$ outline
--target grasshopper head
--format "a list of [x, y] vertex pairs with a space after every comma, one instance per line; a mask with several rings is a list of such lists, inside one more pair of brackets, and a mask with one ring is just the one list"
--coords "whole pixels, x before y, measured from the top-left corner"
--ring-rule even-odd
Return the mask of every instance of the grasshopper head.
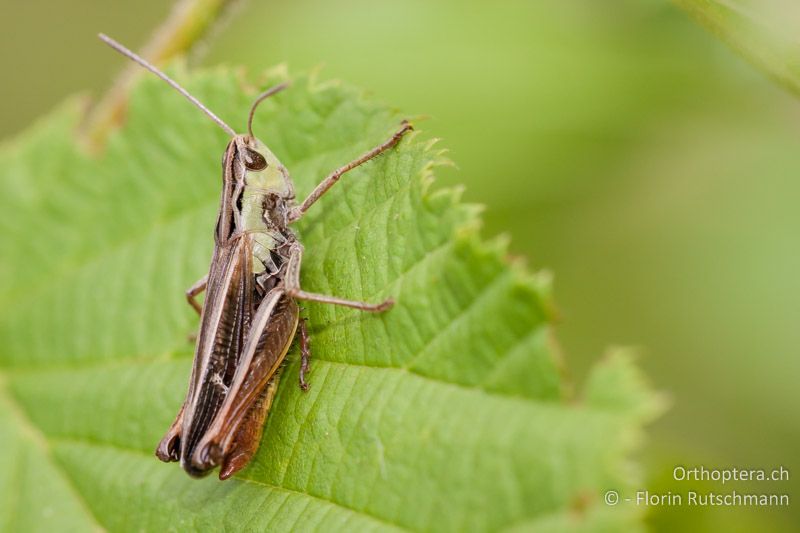
[[288, 87], [289, 82], [283, 82], [266, 90], [257, 96], [250, 109], [247, 124], [247, 135], [236, 135], [232, 142], [236, 145], [236, 155], [240, 169], [243, 169], [244, 185], [253, 189], [258, 189], [261, 193], [276, 194], [286, 199], [292, 199], [294, 195], [293, 186], [286, 169], [264, 143], [257, 139], [253, 133], [253, 120], [255, 112], [261, 102]]
[[245, 186], [264, 192], [273, 192], [285, 198], [293, 198], [294, 194], [293, 187], [287, 169], [265, 144], [256, 138], [248, 135], [237, 135], [234, 141], [236, 145], [236, 163], [242, 171]]

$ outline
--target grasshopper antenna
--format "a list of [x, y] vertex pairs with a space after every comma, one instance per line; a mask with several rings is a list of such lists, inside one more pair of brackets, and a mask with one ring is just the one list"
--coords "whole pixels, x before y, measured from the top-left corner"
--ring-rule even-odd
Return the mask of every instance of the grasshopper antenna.
[[207, 115], [232, 137], [236, 137], [236, 132], [215, 114], [176, 82], [166, 75], [153, 65], [138, 55], [105, 34], [101, 33], [97, 36], [116, 51], [129, 58], [160, 78], [171, 86]]
[[252, 131], [252, 123], [256, 109], [261, 102], [267, 98], [287, 88], [291, 83], [287, 81], [270, 88], [258, 95], [251, 107], [248, 118], [247, 127], [250, 138], [254, 139], [255, 138]]

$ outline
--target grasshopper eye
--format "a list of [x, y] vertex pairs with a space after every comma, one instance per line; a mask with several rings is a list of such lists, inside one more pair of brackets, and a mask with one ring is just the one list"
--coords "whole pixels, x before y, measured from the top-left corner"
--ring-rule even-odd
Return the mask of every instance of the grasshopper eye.
[[253, 171], [258, 171], [263, 169], [267, 167], [267, 163], [264, 157], [259, 153], [248, 148], [244, 152], [244, 163], [247, 169]]

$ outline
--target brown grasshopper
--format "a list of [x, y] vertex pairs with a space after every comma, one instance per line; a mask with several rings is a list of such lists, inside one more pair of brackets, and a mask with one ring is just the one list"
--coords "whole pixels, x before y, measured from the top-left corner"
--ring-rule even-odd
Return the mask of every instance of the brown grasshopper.
[[[275, 156], [252, 132], [253, 117], [259, 102], [287, 87], [285, 82], [260, 94], [253, 103], [248, 117], [247, 134], [238, 134], [173, 80], [142, 58], [107, 36], [99, 34], [102, 41], [164, 80], [204, 112], [232, 137], [224, 153], [221, 198], [214, 237], [214, 249], [209, 272], [186, 292], [187, 300], [200, 315], [200, 325], [187, 397], [175, 420], [156, 449], [156, 456], [164, 462], [178, 461], [190, 476], [201, 477], [220, 465], [219, 479], [226, 479], [247, 465], [259, 446], [264, 423], [276, 392], [281, 366], [296, 333], [300, 329], [301, 360], [299, 382], [304, 391], [308, 386], [305, 379], [310, 357], [308, 335], [304, 321], [300, 320], [297, 299], [345, 306], [371, 312], [383, 312], [394, 304], [390, 298], [377, 305], [303, 291], [300, 285], [300, 271], [303, 249], [289, 225], [296, 221], [347, 172], [395, 146], [412, 127], [407, 121], [387, 140], [353, 161], [337, 169], [323, 179], [301, 204], [295, 205], [294, 187], [287, 170]], [[205, 289], [206, 295], [202, 306], [194, 299]]]

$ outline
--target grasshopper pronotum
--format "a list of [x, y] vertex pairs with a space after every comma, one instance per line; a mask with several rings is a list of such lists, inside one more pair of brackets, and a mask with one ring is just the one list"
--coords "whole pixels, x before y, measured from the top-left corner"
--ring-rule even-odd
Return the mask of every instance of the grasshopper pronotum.
[[[345, 306], [371, 312], [383, 312], [393, 305], [392, 299], [373, 304], [302, 291], [300, 284], [300, 270], [303, 248], [288, 225], [296, 221], [347, 172], [396, 145], [412, 127], [407, 121], [387, 140], [353, 161], [335, 170], [319, 183], [302, 203], [295, 205], [294, 187], [287, 170], [267, 147], [252, 134], [252, 121], [256, 108], [261, 101], [287, 87], [286, 83], [275, 86], [260, 94], [252, 104], [247, 123], [247, 134], [239, 134], [173, 80], [142, 58], [107, 36], [99, 34], [102, 41], [164, 80], [205, 113], [232, 137], [225, 151], [223, 161], [223, 187], [214, 238], [214, 250], [208, 274], [192, 286], [186, 293], [188, 301], [201, 317], [187, 397], [175, 420], [156, 449], [156, 455], [164, 462], [179, 461], [186, 472], [195, 477], [203, 476], [220, 465], [219, 479], [226, 479], [245, 466], [258, 448], [265, 420], [276, 391], [280, 367], [299, 327], [301, 350], [300, 385], [304, 390], [310, 352], [305, 322], [300, 320], [297, 299]], [[202, 307], [194, 298], [204, 290], [207, 294]]]

